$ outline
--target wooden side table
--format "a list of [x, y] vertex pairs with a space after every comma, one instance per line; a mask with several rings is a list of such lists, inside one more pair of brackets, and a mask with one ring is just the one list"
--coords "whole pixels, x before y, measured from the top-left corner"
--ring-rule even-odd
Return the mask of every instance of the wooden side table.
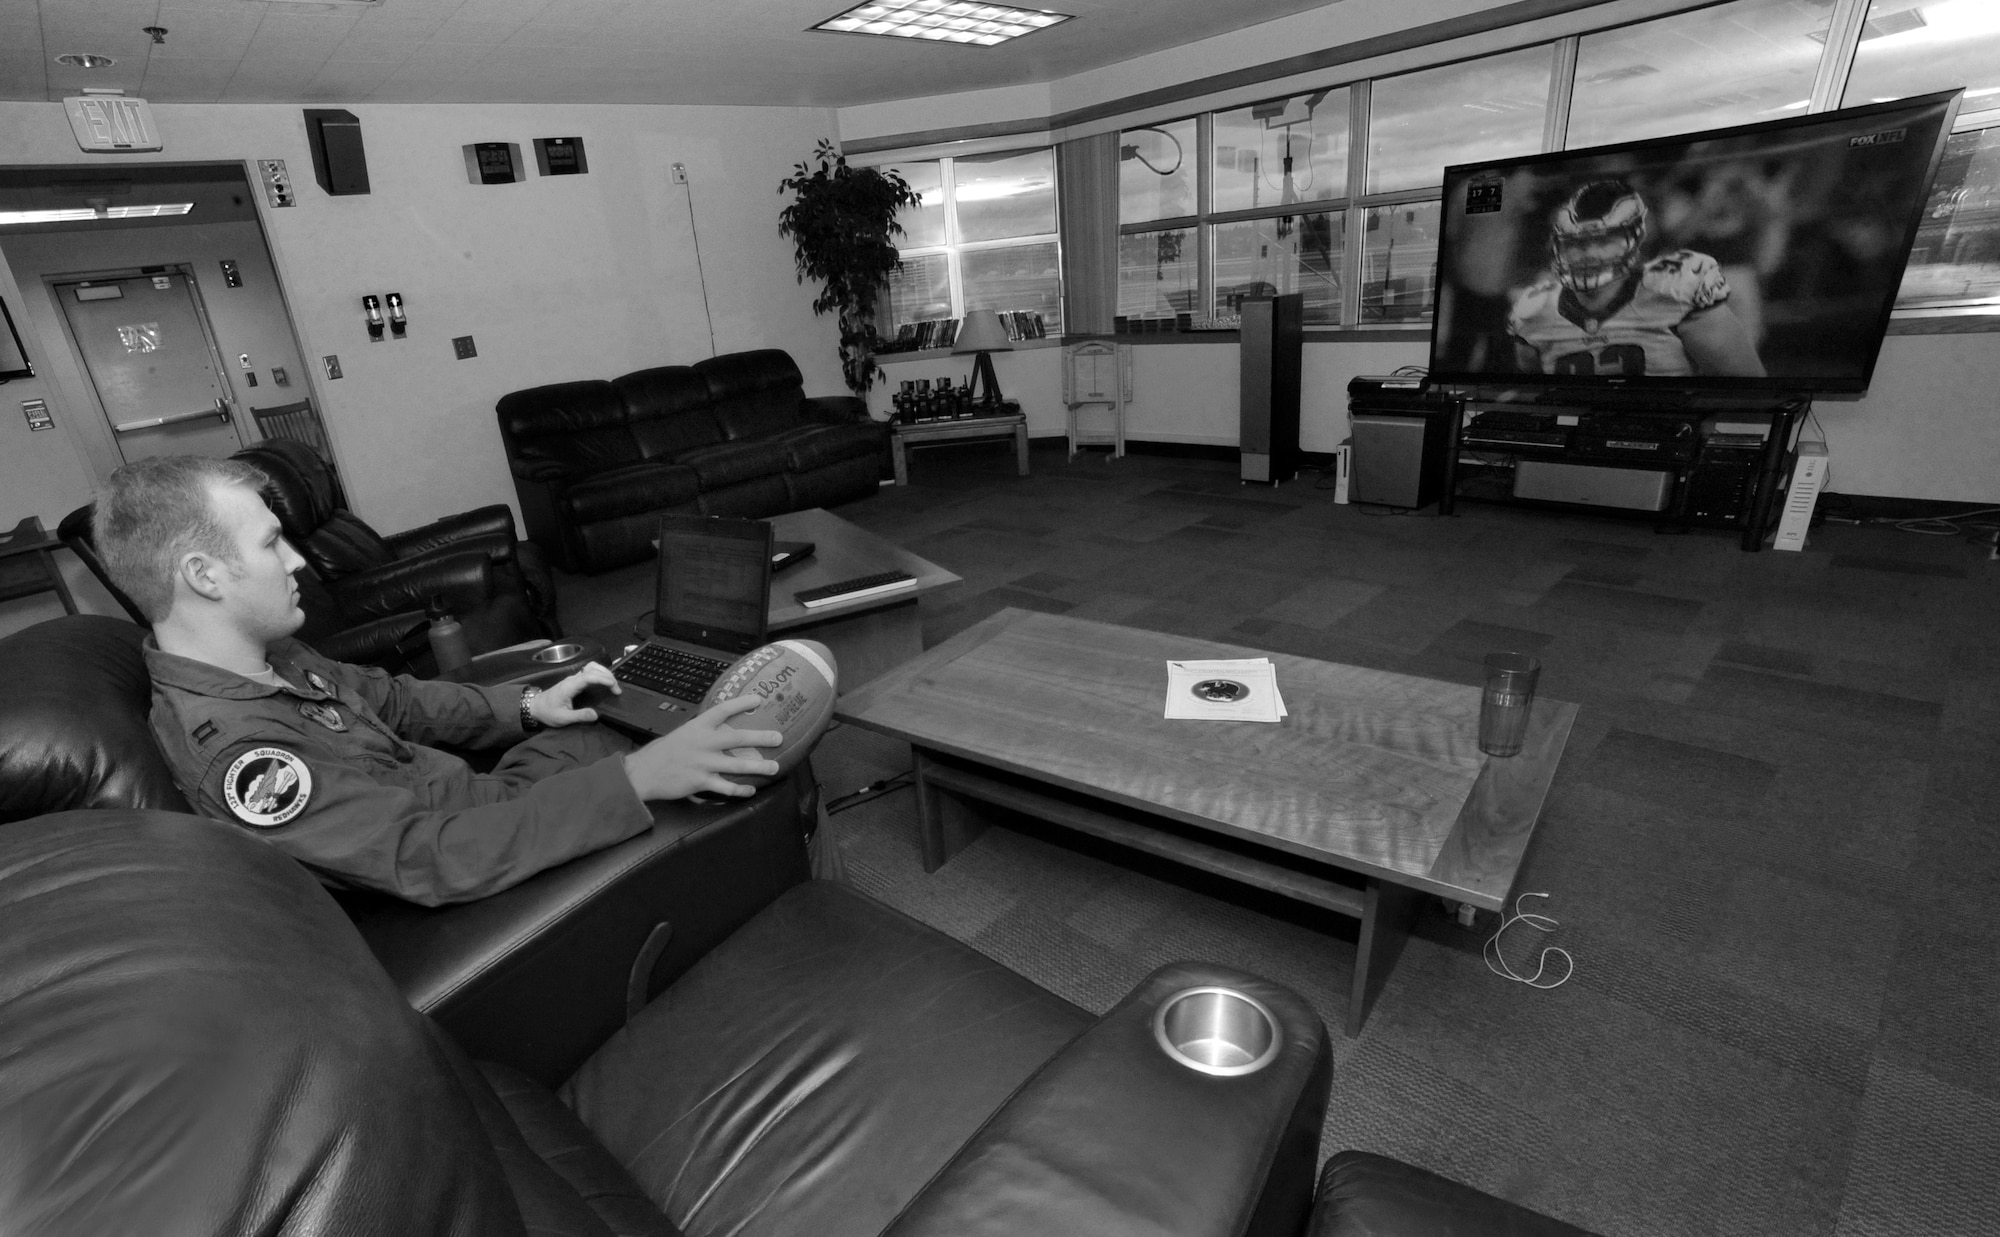
[[1020, 411], [959, 420], [893, 425], [891, 440], [895, 483], [900, 486], [908, 484], [907, 451], [910, 447], [1006, 437], [1011, 436], [1015, 439], [1018, 475], [1029, 475], [1028, 439], [1025, 414]]
[[38, 517], [29, 516], [7, 534], [0, 534], [0, 600], [10, 600], [52, 591], [56, 592], [68, 614], [78, 613], [72, 596], [53, 556], [53, 551], [61, 546], [61, 541], [44, 530]]

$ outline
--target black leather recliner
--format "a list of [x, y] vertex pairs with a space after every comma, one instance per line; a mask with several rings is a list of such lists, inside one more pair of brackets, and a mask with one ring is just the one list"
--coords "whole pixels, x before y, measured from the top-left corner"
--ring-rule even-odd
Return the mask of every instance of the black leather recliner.
[[[343, 603], [308, 566], [296, 574], [306, 621], [298, 636], [320, 651], [339, 660], [420, 674], [434, 670], [427, 645], [428, 619], [424, 610], [402, 606], [375, 614]], [[58, 535], [126, 612], [143, 630], [150, 622], [135, 603], [111, 579], [95, 548], [91, 527], [93, 504], [86, 504], [68, 513], [59, 523]], [[435, 568], [436, 574], [426, 576], [422, 585], [451, 599], [453, 606], [481, 606], [492, 591], [491, 571], [482, 556], [468, 555]]]
[[[384, 584], [404, 572], [421, 572], [424, 564], [467, 551], [483, 551], [491, 565], [495, 597], [524, 603], [536, 628], [530, 635], [559, 636], [555, 583], [537, 546], [518, 540], [512, 513], [504, 504], [492, 504], [385, 537], [352, 513], [336, 474], [309, 445], [288, 439], [269, 439], [238, 450], [233, 457], [256, 465], [272, 478], [267, 500], [293, 545], [317, 574], [336, 594], [360, 590], [363, 581]], [[474, 616], [460, 616], [471, 629]]]
[[[179, 795], [138, 757], [144, 720], [114, 715], [147, 693], [130, 625], [86, 615], [52, 621], [0, 641], [0, 673], [16, 686], [0, 713], [0, 931], [0, 1161], [16, 1168], [0, 1198], [0, 1230], [61, 1233], [902, 1234], [1019, 1233], [1296, 1234], [1305, 1219], [1331, 1061], [1324, 1028], [1295, 993], [1228, 968], [1186, 963], [1162, 969], [1097, 1019], [956, 942], [841, 886], [807, 880], [802, 826], [811, 806], [794, 781], [715, 809], [661, 804], [653, 832], [476, 903], [436, 911], [367, 897], [340, 912], [304, 869], [236, 825], [106, 803], [170, 804]], [[1262, 1001], [1279, 1024], [1282, 1045], [1264, 1070], [1238, 1079], [1192, 1072], [1156, 1045], [1153, 1013], [1171, 992], [1225, 985]], [[19, 812], [75, 802], [100, 807], [21, 819]]]

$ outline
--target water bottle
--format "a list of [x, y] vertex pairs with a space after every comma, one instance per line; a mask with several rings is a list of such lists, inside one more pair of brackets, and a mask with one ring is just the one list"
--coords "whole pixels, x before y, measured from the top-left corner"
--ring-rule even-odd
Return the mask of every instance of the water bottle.
[[429, 644], [439, 673], [449, 672], [470, 663], [471, 655], [463, 627], [446, 609], [442, 597], [433, 595], [428, 612], [431, 621], [428, 631]]

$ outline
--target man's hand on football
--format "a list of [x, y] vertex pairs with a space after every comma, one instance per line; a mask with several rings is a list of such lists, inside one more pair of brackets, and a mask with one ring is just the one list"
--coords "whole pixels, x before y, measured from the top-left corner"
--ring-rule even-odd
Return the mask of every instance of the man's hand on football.
[[575, 697], [588, 688], [604, 687], [616, 694], [622, 690], [609, 669], [596, 662], [589, 662], [581, 669], [542, 691], [530, 704], [528, 713], [544, 726], [553, 728], [597, 721], [598, 715], [594, 708], [575, 706]]
[[738, 730], [726, 720], [755, 708], [762, 702], [758, 697], [747, 695], [723, 702], [623, 758], [628, 776], [642, 800], [677, 799], [699, 792], [738, 797], [754, 794], [756, 788], [730, 780], [724, 775], [771, 776], [779, 771], [776, 763], [749, 749], [777, 746], [785, 736], [774, 730]]

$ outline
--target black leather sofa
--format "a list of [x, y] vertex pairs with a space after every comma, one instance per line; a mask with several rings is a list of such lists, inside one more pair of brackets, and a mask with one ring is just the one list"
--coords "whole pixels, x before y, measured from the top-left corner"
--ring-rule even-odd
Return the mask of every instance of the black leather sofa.
[[614, 379], [566, 382], [509, 393], [495, 407], [528, 534], [564, 570], [592, 574], [651, 556], [659, 515], [664, 512], [757, 517], [845, 502], [876, 491], [887, 456], [888, 427], [869, 418], [864, 401], [850, 396], [806, 397], [800, 370], [784, 350], [768, 349], [716, 356], [693, 364], [639, 370]]
[[[302, 868], [237, 827], [184, 815], [144, 728], [145, 679], [130, 625], [88, 615], [56, 620], [0, 640], [0, 673], [14, 688], [0, 704], [0, 1162], [17, 1166], [0, 1198], [0, 1231], [121, 1232], [675, 1234], [1297, 1234], [1306, 1220], [1331, 1064], [1325, 1028], [1296, 994], [1228, 967], [1179, 963], [1150, 976], [1118, 1008], [1097, 1019], [938, 933], [842, 886], [809, 880], [803, 841], [811, 791], [794, 779], [718, 808], [662, 805], [653, 832], [468, 906], [430, 910], [371, 896], [337, 902]], [[1274, 1014], [1282, 1045], [1264, 1070], [1218, 1079], [1174, 1062], [1154, 1043], [1154, 1012], [1169, 994], [1214, 984], [1251, 995]]]

